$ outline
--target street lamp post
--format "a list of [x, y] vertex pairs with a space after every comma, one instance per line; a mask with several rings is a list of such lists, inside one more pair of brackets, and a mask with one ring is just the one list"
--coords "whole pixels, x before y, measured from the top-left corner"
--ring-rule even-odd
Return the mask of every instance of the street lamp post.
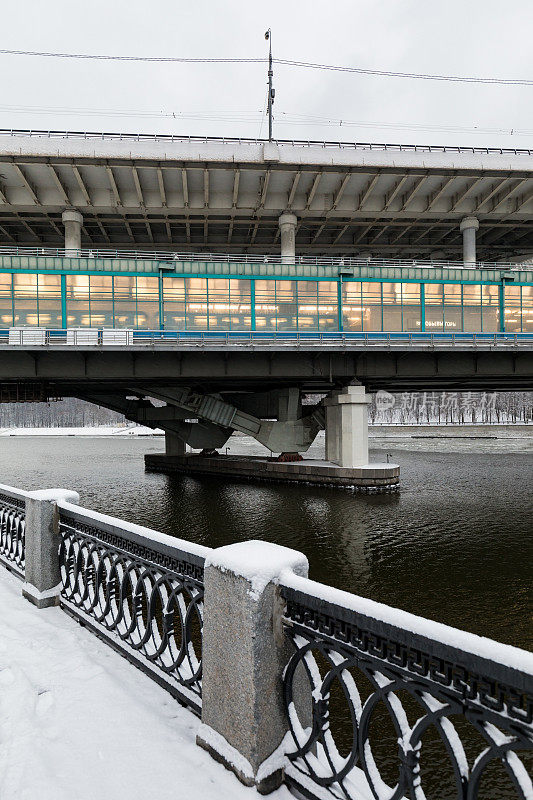
[[272, 52], [271, 29], [269, 28], [265, 34], [265, 39], [269, 41], [269, 58], [268, 81], [268, 107], [269, 129], [269, 141], [272, 141], [273, 110], [273, 106], [275, 94], [275, 90], [273, 87], [273, 71]]

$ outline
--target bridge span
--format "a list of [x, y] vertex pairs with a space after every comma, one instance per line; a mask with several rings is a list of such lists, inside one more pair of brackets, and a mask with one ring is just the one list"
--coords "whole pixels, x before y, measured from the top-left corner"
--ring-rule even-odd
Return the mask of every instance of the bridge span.
[[[290, 479], [388, 488], [398, 483], [397, 467], [368, 465], [367, 391], [460, 390], [532, 389], [533, 385], [533, 334], [341, 333], [176, 332], [99, 329], [13, 329], [0, 332], [0, 385], [5, 398], [19, 397], [19, 389], [29, 387], [28, 400], [71, 395], [122, 413], [128, 419], [153, 428], [162, 428], [166, 435], [166, 457], [147, 456], [147, 466], [161, 470], [221, 472], [216, 448], [223, 447], [234, 430], [252, 437], [273, 452], [295, 461], [312, 443], [321, 429], [326, 430], [326, 474], [321, 466], [314, 466], [312, 474], [291, 462], [266, 467], [269, 479]], [[257, 477], [257, 465], [233, 461], [225, 461], [223, 470]], [[209, 456], [204, 460], [185, 456], [185, 443]], [[314, 394], [311, 406], [304, 401]]]
[[[123, 413], [129, 419], [166, 431], [168, 464], [183, 468], [186, 444], [209, 455], [224, 445], [234, 430], [252, 436], [285, 461], [306, 452], [320, 430], [326, 430], [326, 461], [347, 484], [375, 479], [375, 466], [368, 465], [367, 392], [430, 390], [529, 390], [533, 382], [533, 270], [529, 262], [531, 154], [441, 152], [427, 157], [435, 166], [418, 175], [419, 151], [336, 151], [329, 166], [314, 147], [304, 153], [300, 145], [274, 147], [201, 145], [209, 162], [202, 166], [204, 252], [192, 253], [198, 221], [189, 205], [198, 203], [198, 161], [180, 166], [183, 196], [169, 192], [177, 163], [124, 160], [124, 142], [109, 144], [39, 136], [10, 140], [30, 149], [26, 155], [0, 151], [11, 185], [3, 187], [7, 216], [0, 226], [4, 244], [0, 249], [0, 398], [79, 397]], [[21, 239], [16, 231], [21, 220], [30, 234], [37, 229], [24, 206], [32, 192], [40, 217], [62, 234], [55, 220], [57, 193], [78, 198], [77, 190], [65, 181], [68, 173], [95, 207], [89, 212], [66, 207], [61, 215], [65, 241], [52, 248], [48, 236]], [[161, 194], [184, 208], [185, 241], [166, 215], [167, 242], [155, 240], [156, 222], [145, 209], [155, 175]], [[136, 247], [136, 210], [126, 213], [120, 202], [133, 203], [136, 195], [150, 244]], [[224, 248], [216, 237], [228, 190], [234, 205]], [[99, 209], [109, 193], [100, 185], [104, 175], [115, 185], [117, 205], [104, 222]], [[265, 208], [272, 203], [277, 207], [272, 243], [258, 255], [257, 244], [271, 223]], [[462, 261], [453, 260], [455, 248], [430, 250], [430, 244], [462, 238]], [[116, 216], [132, 235], [130, 244], [108, 236]], [[259, 208], [237, 208], [240, 199], [253, 207], [251, 174], [259, 180]], [[232, 150], [253, 159], [240, 167], [223, 162]], [[337, 171], [341, 177], [330, 208], [328, 190], [317, 206], [318, 192], [335, 186]], [[103, 232], [104, 242], [88, 232], [88, 213]], [[357, 197], [357, 210], [349, 199], [367, 173], [369, 183]], [[363, 207], [376, 202], [371, 223], [364, 223]], [[184, 156], [194, 145], [166, 143]], [[301, 248], [302, 237], [310, 224], [318, 226]], [[63, 154], [57, 162], [50, 151], [60, 143]], [[126, 186], [130, 173], [137, 188], [134, 196]], [[71, 146], [84, 155], [63, 158]], [[382, 185], [386, 195], [378, 201], [373, 192]], [[121, 155], [111, 165], [109, 147]], [[17, 189], [16, 176], [23, 177], [24, 191]], [[363, 223], [364, 232], [345, 236]], [[431, 233], [445, 224], [444, 236]], [[394, 214], [403, 221], [396, 232]], [[434, 192], [424, 199], [423, 186]], [[488, 260], [475, 260], [480, 251]]]

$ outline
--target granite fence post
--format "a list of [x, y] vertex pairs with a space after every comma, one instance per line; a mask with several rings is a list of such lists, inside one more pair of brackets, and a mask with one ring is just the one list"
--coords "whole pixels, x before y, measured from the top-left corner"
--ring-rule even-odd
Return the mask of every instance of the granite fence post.
[[58, 604], [60, 591], [59, 544], [60, 542], [58, 500], [65, 500], [75, 503], [79, 503], [79, 496], [76, 492], [60, 489], [30, 492], [26, 498], [25, 537], [25, 581], [22, 588], [22, 595], [40, 609]]
[[283, 700], [283, 672], [292, 652], [282, 628], [283, 603], [277, 584], [284, 570], [292, 570], [305, 578], [308, 573], [308, 559], [300, 552], [262, 541], [247, 541], [216, 549], [206, 560], [203, 651], [202, 723], [198, 732], [197, 743], [234, 773], [246, 785], [256, 787], [260, 793], [267, 794], [280, 786], [283, 780], [283, 755], [280, 746], [288, 730], [288, 723]]

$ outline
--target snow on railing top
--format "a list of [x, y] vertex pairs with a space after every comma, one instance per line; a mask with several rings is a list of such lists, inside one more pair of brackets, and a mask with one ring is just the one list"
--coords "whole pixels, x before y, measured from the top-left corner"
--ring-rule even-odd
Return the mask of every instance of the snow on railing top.
[[74, 517], [81, 522], [91, 524], [104, 530], [118, 532], [133, 544], [145, 543], [151, 546], [169, 548], [173, 551], [179, 550], [188, 555], [204, 559], [212, 552], [212, 548], [176, 537], [127, 521], [73, 504], [65, 500], [60, 500], [57, 504], [59, 509], [69, 515]]
[[473, 656], [496, 662], [510, 668], [525, 673], [533, 678], [533, 653], [431, 620], [416, 615], [357, 595], [304, 578], [287, 571], [283, 576], [281, 585], [300, 593], [312, 596], [326, 605], [330, 604], [367, 617], [451, 648], [458, 649]]
[[18, 500], [25, 500], [26, 498], [31, 496], [31, 493], [9, 485], [0, 484], [0, 493]]
[[[261, 145], [268, 144], [268, 140], [259, 138], [237, 137], [188, 136], [168, 134], [64, 131], [31, 129], [0, 129], [0, 136], [61, 138], [93, 140], [111, 140], [145, 142], [168, 142], [216, 144], [244, 144]], [[528, 148], [511, 148], [456, 146], [359, 142], [345, 142], [321, 140], [277, 139], [273, 144], [300, 147], [309, 147], [400, 152], [429, 153], [458, 153], [492, 155], [533, 155], [533, 150]]]

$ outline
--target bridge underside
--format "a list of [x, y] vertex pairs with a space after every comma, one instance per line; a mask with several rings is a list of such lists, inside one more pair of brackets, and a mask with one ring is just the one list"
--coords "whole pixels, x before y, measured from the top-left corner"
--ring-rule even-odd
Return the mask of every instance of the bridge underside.
[[462, 391], [533, 390], [533, 352], [513, 350], [497, 351], [479, 349], [467, 351], [402, 350], [369, 352], [353, 349], [314, 352], [299, 348], [290, 351], [288, 347], [281, 351], [161, 351], [155, 352], [123, 351], [21, 350], [13, 348], [0, 351], [0, 384], [45, 383], [59, 395], [78, 394], [86, 390], [107, 392], [112, 387], [163, 385], [190, 386], [205, 392], [258, 392], [295, 385], [305, 393], [327, 392], [357, 380], [371, 392], [383, 389], [392, 392], [428, 390]]
[[[450, 351], [419, 350], [373, 351], [331, 349], [327, 352], [286, 346], [283, 350], [242, 352], [242, 346], [233, 350], [166, 350], [155, 352], [62, 349], [30, 350], [15, 348], [0, 350], [0, 399], [42, 400], [51, 397], [77, 397], [124, 414], [128, 420], [165, 431], [168, 456], [183, 455], [186, 444], [209, 453], [225, 445], [234, 430], [250, 436], [274, 453], [289, 454], [305, 453], [320, 431], [326, 429], [326, 449], [329, 461], [351, 469], [368, 466], [367, 391], [460, 390], [528, 390], [533, 388], [533, 352], [513, 348], [496, 352], [489, 349]], [[324, 394], [324, 399], [304, 406], [301, 399], [310, 394]]]
[[487, 261], [512, 258], [533, 251], [533, 178], [531, 152], [362, 145], [327, 146], [323, 143], [205, 140], [101, 134], [63, 134], [0, 131], [0, 245], [63, 246], [64, 208], [80, 211], [80, 241], [82, 247], [278, 254], [280, 247], [279, 216], [288, 210], [295, 215], [295, 246], [299, 254], [338, 255], [367, 251], [384, 257], [425, 258], [433, 251], [442, 251], [446, 258], [458, 258], [463, 252], [462, 219], [475, 217], [479, 258]]

